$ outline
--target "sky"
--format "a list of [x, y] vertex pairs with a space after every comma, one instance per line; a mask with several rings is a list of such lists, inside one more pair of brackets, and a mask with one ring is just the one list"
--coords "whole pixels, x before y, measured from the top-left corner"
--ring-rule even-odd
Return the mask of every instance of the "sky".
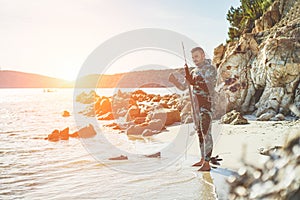
[[[70, 80], [75, 80], [81, 67], [90, 54], [100, 45], [114, 36], [125, 32], [143, 28], [155, 28], [171, 30], [187, 36], [202, 46], [211, 59], [213, 55], [213, 49], [226, 41], [229, 24], [226, 19], [226, 14], [231, 6], [236, 7], [240, 5], [239, 0], [189, 0], [183, 1], [173, 0], [77, 0], [0, 0], [0, 69], [5, 70], [12, 70], [40, 74]], [[159, 65], [181, 65], [182, 63], [168, 55], [147, 51], [147, 61], [136, 55], [128, 55], [114, 63], [108, 73], [116, 73], [130, 70], [130, 66], [146, 65], [153, 59], [163, 60]]]

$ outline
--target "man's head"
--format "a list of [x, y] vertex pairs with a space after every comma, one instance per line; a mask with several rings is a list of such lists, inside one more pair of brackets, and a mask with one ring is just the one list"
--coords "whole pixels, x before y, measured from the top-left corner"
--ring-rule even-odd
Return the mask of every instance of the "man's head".
[[202, 48], [200, 47], [196, 47], [191, 50], [193, 62], [198, 66], [200, 64], [205, 60], [205, 54]]

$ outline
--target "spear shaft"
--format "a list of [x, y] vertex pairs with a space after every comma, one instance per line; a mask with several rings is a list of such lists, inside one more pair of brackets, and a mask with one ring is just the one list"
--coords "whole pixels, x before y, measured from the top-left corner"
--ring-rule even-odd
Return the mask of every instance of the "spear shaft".
[[[196, 110], [195, 105], [193, 100], [194, 100], [191, 88], [191, 86], [188, 80], [187, 79], [188, 85], [189, 94], [191, 101], [192, 112], [192, 116], [195, 126], [197, 123], [196, 119], [197, 119], [195, 115], [196, 114]], [[183, 57], [184, 55], [185, 64], [186, 68], [188, 66], [187, 63], [186, 57], [185, 50], [183, 42], [182, 41]], [[186, 74], [187, 73], [188, 69], [187, 71], [185, 69]], [[188, 74], [185, 75], [188, 76]]]

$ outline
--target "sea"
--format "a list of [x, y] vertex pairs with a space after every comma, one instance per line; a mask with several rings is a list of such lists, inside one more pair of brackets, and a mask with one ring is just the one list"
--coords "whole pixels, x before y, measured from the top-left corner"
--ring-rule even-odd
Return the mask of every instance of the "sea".
[[[196, 168], [191, 167], [192, 162], [197, 161], [198, 157], [194, 155], [189, 155], [188, 151], [168, 157], [168, 147], [176, 145], [175, 137], [165, 140], [138, 138], [128, 138], [126, 134], [113, 132], [109, 129], [103, 129], [100, 121], [96, 128], [98, 138], [90, 140], [71, 138], [65, 141], [51, 142], [44, 138], [54, 130], [69, 127], [71, 133], [76, 131], [80, 128], [77, 110], [78, 106], [74, 99], [74, 89], [0, 89], [0, 199], [121, 199], [228, 199], [228, 187], [226, 183], [229, 174], [216, 170], [204, 173], [198, 172]], [[172, 89], [145, 88], [146, 93], [167, 94], [177, 92]], [[105, 155], [115, 156], [127, 154], [129, 159], [116, 161], [105, 159]], [[165, 147], [165, 154], [161, 154], [161, 158], [149, 158], [142, 155], [149, 153], [162, 150], [163, 153]], [[108, 96], [116, 91], [111, 89], [98, 89], [97, 93], [102, 96]], [[71, 117], [62, 117], [62, 113], [65, 109], [71, 113]], [[188, 130], [184, 128], [179, 133]]]

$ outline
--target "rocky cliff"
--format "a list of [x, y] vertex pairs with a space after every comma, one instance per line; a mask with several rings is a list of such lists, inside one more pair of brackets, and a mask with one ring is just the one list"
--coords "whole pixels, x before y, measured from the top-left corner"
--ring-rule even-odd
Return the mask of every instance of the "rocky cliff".
[[276, 0], [270, 8], [260, 18], [255, 21], [255, 26], [251, 33], [244, 33], [238, 41], [220, 45], [214, 49], [214, 56], [213, 63], [218, 69], [218, 79], [217, 83], [220, 89], [220, 98], [227, 101], [226, 110], [237, 110], [243, 113], [255, 113], [259, 120], [278, 120], [290, 114], [290, 106], [294, 105], [300, 110], [300, 6], [300, 0]]

